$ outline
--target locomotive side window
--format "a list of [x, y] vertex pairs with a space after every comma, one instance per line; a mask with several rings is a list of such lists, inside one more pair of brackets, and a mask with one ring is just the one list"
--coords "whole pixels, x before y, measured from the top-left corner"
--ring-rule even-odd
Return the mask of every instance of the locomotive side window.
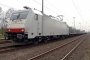
[[20, 13], [20, 14], [19, 18], [22, 19], [26, 19], [28, 12], [24, 12]]
[[38, 14], [35, 14], [34, 20], [38, 20]]

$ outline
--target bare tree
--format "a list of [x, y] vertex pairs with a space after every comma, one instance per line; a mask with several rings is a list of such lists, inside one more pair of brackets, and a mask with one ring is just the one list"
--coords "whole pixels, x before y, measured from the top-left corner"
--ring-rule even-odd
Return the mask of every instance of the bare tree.
[[2, 32], [1, 32], [3, 36], [3, 32], [4, 32], [3, 29], [4, 24], [3, 21], [5, 13], [4, 12], [0, 6], [0, 27], [2, 30], [1, 29]]
[[11, 17], [12, 13], [16, 11], [14, 8], [11, 8], [7, 10], [6, 13], [5, 18], [7, 19]]
[[2, 21], [4, 14], [4, 12], [0, 6], [0, 21]]
[[8, 20], [9, 21], [12, 14], [12, 13], [16, 11], [14, 8], [9, 8], [6, 12], [4, 18], [3, 17], [4, 22], [3, 20], [4, 26], [5, 29], [7, 25]]
[[11, 8], [9, 8], [6, 12], [6, 14], [2, 9], [1, 7], [0, 9], [0, 19], [1, 23], [2, 33], [3, 34], [5, 29], [7, 25], [7, 20], [9, 20], [13, 12], [15, 12], [15, 9]]

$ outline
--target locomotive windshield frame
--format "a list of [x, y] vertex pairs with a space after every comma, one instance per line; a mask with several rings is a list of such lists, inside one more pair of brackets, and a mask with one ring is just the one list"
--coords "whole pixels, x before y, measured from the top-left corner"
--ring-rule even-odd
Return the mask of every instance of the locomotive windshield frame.
[[21, 12], [13, 13], [10, 19], [11, 20], [22, 19], [26, 19], [27, 15], [28, 15], [28, 11], [24, 11], [26, 12]]

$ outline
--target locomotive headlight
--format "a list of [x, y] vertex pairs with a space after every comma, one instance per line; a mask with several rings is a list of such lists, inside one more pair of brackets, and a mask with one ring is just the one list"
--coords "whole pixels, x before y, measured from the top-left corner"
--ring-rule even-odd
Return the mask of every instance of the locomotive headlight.
[[7, 30], [10, 31], [10, 29]]
[[7, 32], [10, 32], [12, 30], [10, 29], [6, 29]]
[[24, 31], [22, 28], [21, 31]]
[[21, 32], [24, 32], [25, 30], [26, 29], [21, 29]]

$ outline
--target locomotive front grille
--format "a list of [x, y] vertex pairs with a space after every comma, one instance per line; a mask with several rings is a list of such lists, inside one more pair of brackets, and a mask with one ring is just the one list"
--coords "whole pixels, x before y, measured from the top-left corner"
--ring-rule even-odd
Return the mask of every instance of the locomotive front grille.
[[22, 34], [17, 34], [17, 38], [21, 38], [20, 39], [22, 38]]

